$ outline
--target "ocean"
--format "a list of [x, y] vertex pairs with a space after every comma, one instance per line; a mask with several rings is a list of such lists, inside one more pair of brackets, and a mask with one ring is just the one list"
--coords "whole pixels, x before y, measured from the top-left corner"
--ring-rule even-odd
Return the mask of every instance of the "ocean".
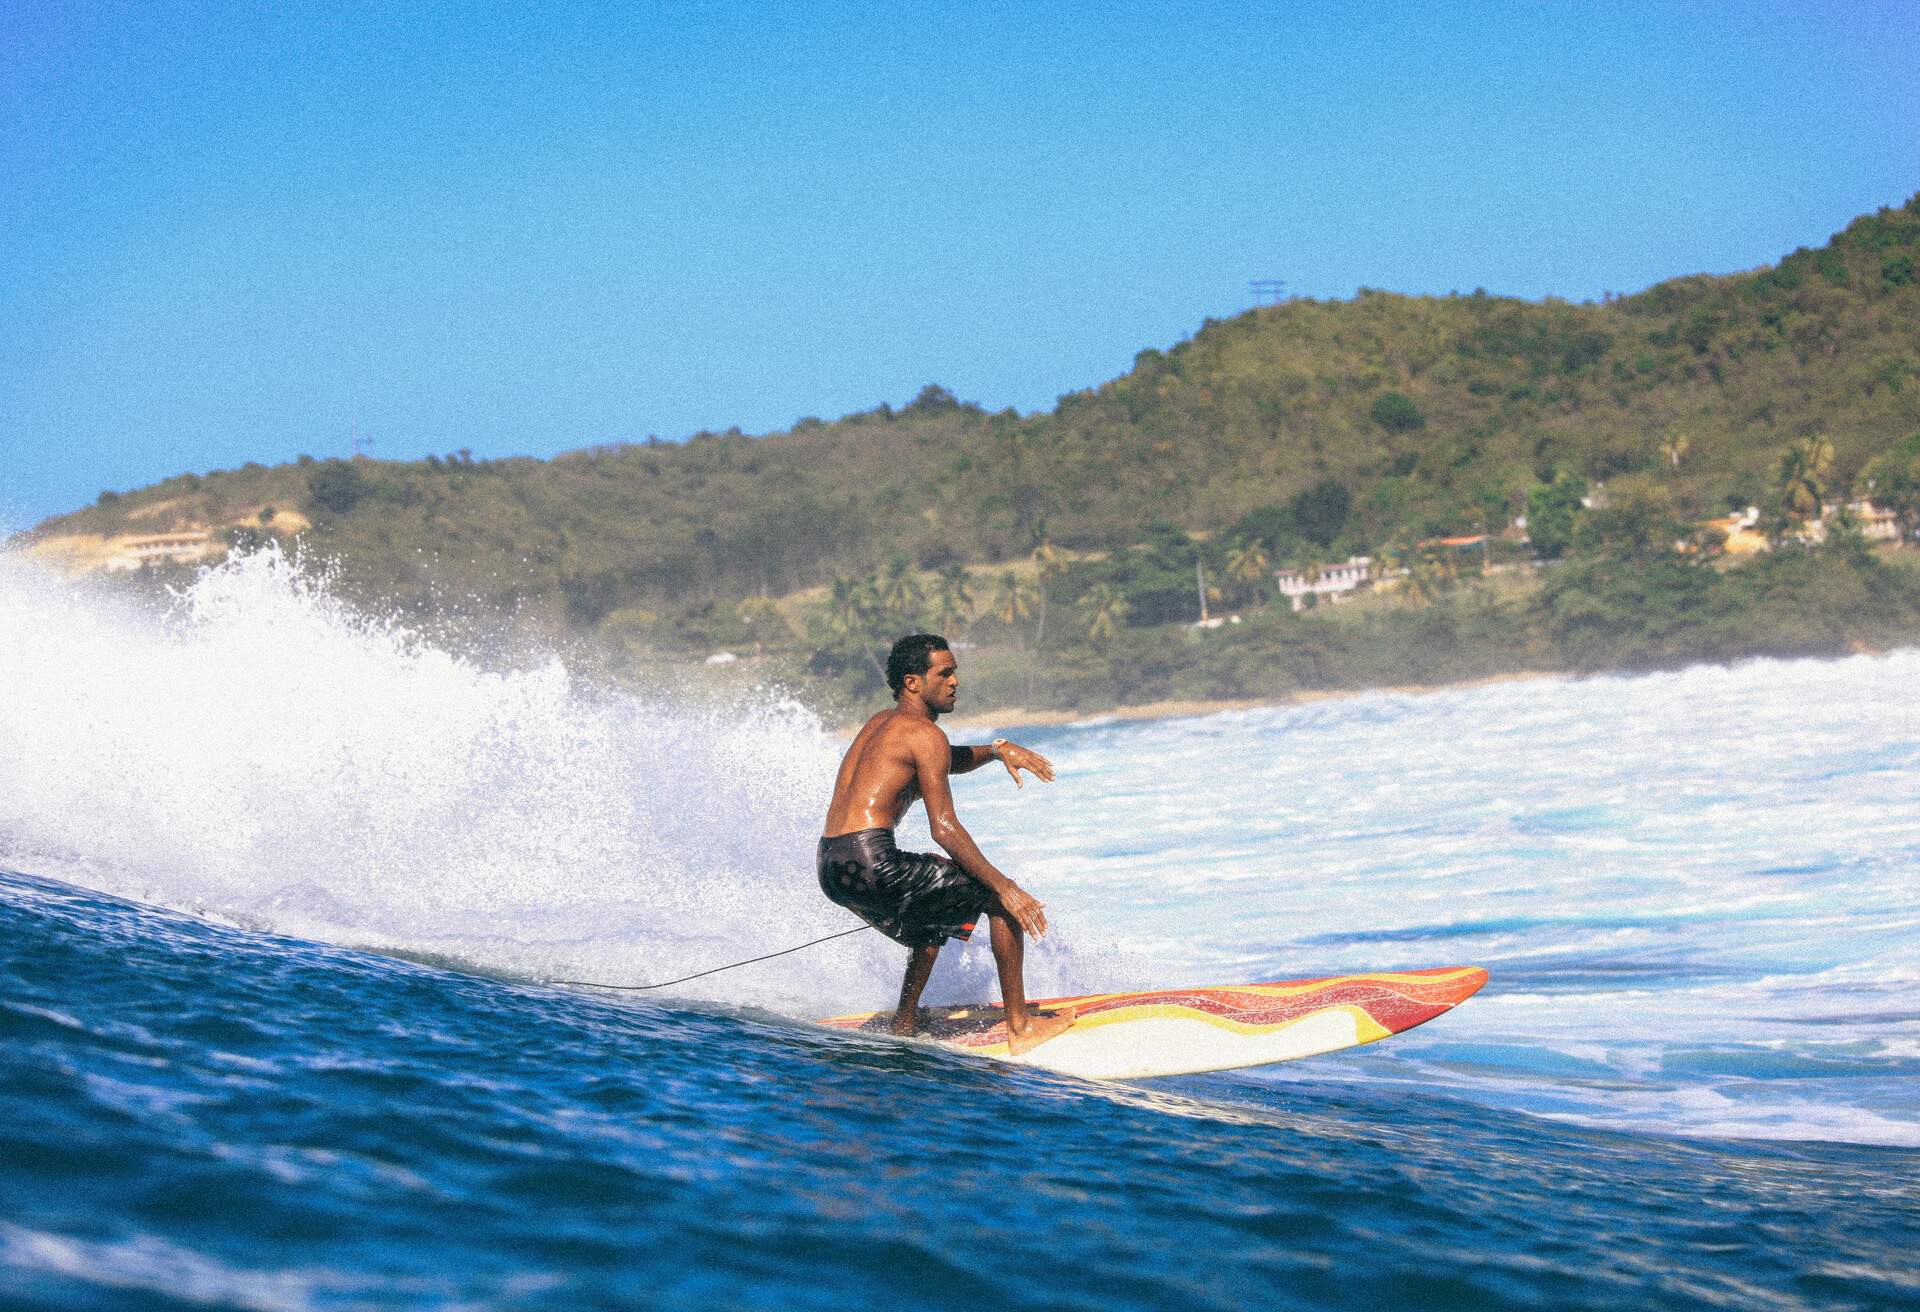
[[[271, 551], [207, 571], [160, 616], [0, 556], [0, 1304], [10, 1308], [1913, 1308], [1920, 1300], [1920, 652], [1386, 694], [1194, 717], [1006, 731], [1054, 760], [1058, 781], [1018, 789], [996, 768], [956, 781], [959, 814], [995, 861], [1045, 901], [1054, 928], [1028, 961], [1036, 995], [1470, 964], [1492, 972], [1482, 993], [1426, 1026], [1371, 1047], [1261, 1070], [1101, 1085], [808, 1023], [890, 1003], [905, 953], [869, 932], [652, 993], [555, 986], [556, 978], [647, 984], [850, 928], [817, 891], [810, 862], [839, 744], [788, 690], [723, 701], [620, 691], [548, 657], [471, 663], [343, 602]], [[943, 954], [929, 1002], [994, 996], [985, 936]]]

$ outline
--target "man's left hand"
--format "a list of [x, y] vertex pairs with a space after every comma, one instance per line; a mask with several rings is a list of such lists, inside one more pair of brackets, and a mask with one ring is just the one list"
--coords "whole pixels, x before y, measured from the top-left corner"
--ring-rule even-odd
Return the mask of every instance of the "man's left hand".
[[1025, 769], [1044, 782], [1053, 782], [1054, 772], [1050, 761], [1036, 752], [1007, 740], [998, 740], [994, 745], [996, 756], [1005, 766], [1017, 785], [1023, 787], [1020, 771]]

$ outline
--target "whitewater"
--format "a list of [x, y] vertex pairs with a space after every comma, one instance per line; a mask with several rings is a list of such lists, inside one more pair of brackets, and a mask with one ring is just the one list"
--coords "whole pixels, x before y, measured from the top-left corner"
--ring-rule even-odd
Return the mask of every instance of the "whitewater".
[[[1420, 1030], [1348, 1055], [1151, 1086], [1096, 1086], [807, 1026], [810, 1018], [889, 1003], [904, 954], [871, 932], [635, 998], [548, 985], [555, 978], [644, 984], [786, 947], [851, 925], [815, 888], [810, 860], [842, 741], [787, 688], [710, 701], [614, 686], [539, 652], [467, 660], [337, 599], [324, 574], [269, 550], [207, 570], [159, 613], [0, 555], [0, 897], [6, 946], [0, 1278], [33, 1306], [306, 1306], [841, 1306], [861, 1296], [940, 1307], [970, 1291], [1009, 1306], [1377, 1306], [1381, 1300], [1460, 1306], [1897, 1306], [1920, 1292], [1913, 1258], [1920, 1138], [1920, 652], [1381, 694], [1178, 719], [1003, 730], [1052, 758], [1058, 782], [1017, 789], [997, 770], [957, 781], [959, 814], [995, 860], [1045, 901], [1055, 928], [1028, 961], [1035, 995], [1467, 964], [1492, 972], [1480, 996]], [[258, 1216], [212, 1232], [153, 1201], [203, 1178], [210, 1160]], [[993, 996], [984, 941], [945, 952], [929, 1001]], [[990, 1258], [1029, 1235], [1051, 1246], [1058, 1273], [1010, 1283]], [[300, 1236], [319, 1214], [346, 1216], [355, 1244]], [[320, 1075], [341, 1067], [393, 1077], [338, 1089]], [[67, 1204], [81, 1181], [106, 1181], [84, 1214]], [[545, 1219], [506, 1204], [533, 1188]]]

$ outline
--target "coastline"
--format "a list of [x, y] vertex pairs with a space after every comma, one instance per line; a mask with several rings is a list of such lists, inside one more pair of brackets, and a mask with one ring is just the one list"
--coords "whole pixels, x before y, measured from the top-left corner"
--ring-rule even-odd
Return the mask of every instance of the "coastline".
[[[1146, 721], [1200, 716], [1231, 711], [1285, 707], [1378, 694], [1421, 695], [1552, 677], [1571, 677], [1565, 671], [1525, 670], [1511, 671], [1458, 682], [1375, 686], [1333, 689], [1297, 690], [1281, 697], [1229, 699], [1179, 699], [1121, 705], [1096, 711], [1031, 709], [1015, 707], [942, 716], [943, 728], [967, 730], [1073, 726], [1112, 721]], [[857, 725], [843, 727], [843, 732], [851, 732]]]

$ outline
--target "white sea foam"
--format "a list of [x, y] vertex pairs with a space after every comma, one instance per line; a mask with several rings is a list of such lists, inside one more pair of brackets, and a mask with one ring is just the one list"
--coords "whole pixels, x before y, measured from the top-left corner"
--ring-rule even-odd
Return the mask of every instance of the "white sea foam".
[[[1048, 902], [1057, 929], [1033, 961], [1036, 993], [1476, 962], [1494, 971], [1488, 990], [1443, 1021], [1378, 1049], [1276, 1069], [1268, 1078], [1408, 1081], [1546, 1115], [1671, 1132], [1919, 1143], [1920, 823], [1920, 652], [1830, 661], [1767, 661], [1632, 678], [1544, 679], [1418, 696], [1391, 694], [1153, 723], [1107, 723], [1033, 734], [1060, 769], [1056, 785], [1015, 791], [995, 772], [960, 783], [961, 813], [995, 858]], [[207, 571], [163, 623], [0, 556], [0, 863], [251, 926], [538, 976], [650, 981], [793, 944], [852, 923], [817, 895], [809, 863], [839, 745], [804, 709], [772, 693], [739, 704], [699, 705], [597, 690], [550, 659], [489, 671], [345, 607], [271, 551]], [[685, 986], [680, 995], [772, 1008], [797, 1017], [888, 1000], [900, 951], [867, 934]], [[944, 958], [934, 1000], [994, 994], [983, 942]]]
[[[397, 625], [354, 614], [277, 552], [265, 552], [206, 571], [162, 623], [12, 558], [0, 557], [0, 862], [119, 894], [287, 933], [539, 975], [646, 982], [790, 945], [853, 923], [819, 896], [809, 864], [836, 758], [833, 742], [810, 713], [774, 693], [741, 705], [673, 705], [581, 687], [555, 660], [515, 672], [488, 671], [418, 641]], [[864, 1000], [883, 1002], [899, 953], [874, 936], [703, 982], [695, 996], [816, 1012]]]
[[1056, 822], [1023, 832], [990, 796], [975, 811], [1015, 865], [1039, 866], [1062, 922], [1110, 924], [1122, 940], [1184, 956], [1189, 973], [1228, 979], [1471, 962], [1491, 967], [1493, 984], [1468, 1006], [1417, 1034], [1362, 1054], [1273, 1070], [1271, 1079], [1403, 1079], [1590, 1123], [1695, 1134], [1827, 1138], [1920, 1145], [1920, 1083], [1910, 1044], [1920, 1033], [1920, 731], [1920, 652], [1830, 661], [1764, 661], [1632, 678], [1545, 679], [1424, 695], [1385, 695], [1155, 724], [1070, 729], [1047, 745], [1060, 770]]

